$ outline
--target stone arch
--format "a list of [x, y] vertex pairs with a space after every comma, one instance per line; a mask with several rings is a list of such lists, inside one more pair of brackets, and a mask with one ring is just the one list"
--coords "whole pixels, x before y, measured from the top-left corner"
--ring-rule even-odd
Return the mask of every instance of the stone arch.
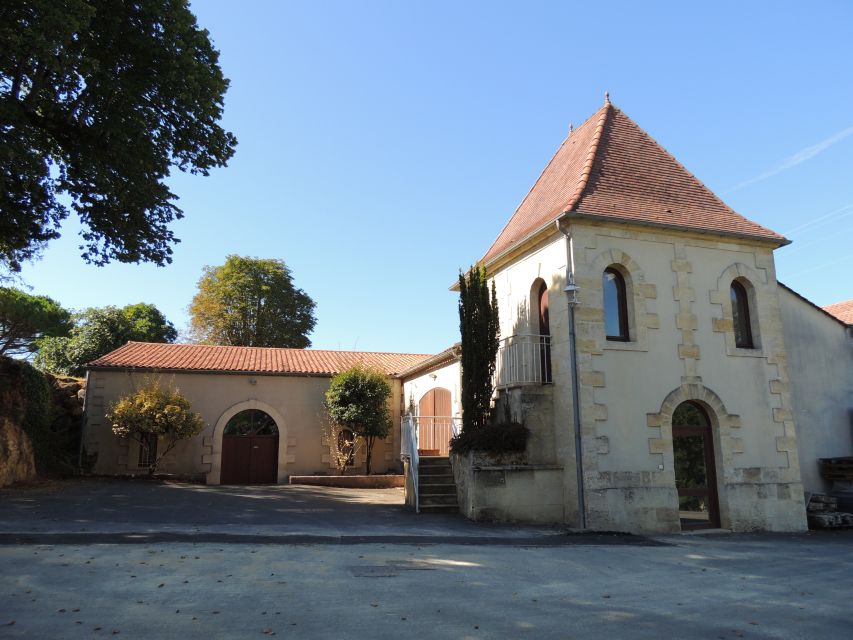
[[[712, 319], [712, 328], [714, 332], [723, 334], [728, 355], [739, 355], [743, 354], [754, 355], [759, 354], [763, 351], [759, 310], [764, 306], [763, 302], [765, 294], [764, 290], [767, 283], [766, 269], [756, 270], [743, 263], [733, 263], [723, 270], [717, 280], [717, 288], [709, 293], [710, 303], [720, 307], [720, 316]], [[730, 289], [733, 281], [741, 283], [746, 290], [750, 315], [750, 326], [754, 345], [754, 349], [741, 349], [736, 346], [733, 317], [730, 296]]]
[[684, 383], [669, 393], [664, 399], [658, 412], [647, 415], [647, 425], [653, 432], [649, 440], [649, 453], [660, 456], [660, 464], [674, 486], [675, 482], [672, 425], [672, 419], [675, 409], [684, 402], [695, 402], [703, 407], [711, 421], [714, 444], [714, 458], [716, 469], [720, 515], [722, 526], [727, 527], [729, 522], [727, 497], [724, 488], [727, 480], [731, 478], [735, 463], [734, 456], [743, 453], [743, 438], [738, 436], [741, 425], [740, 416], [729, 413], [721, 399], [714, 391], [699, 383]]
[[[595, 256], [590, 263], [591, 272], [594, 277], [590, 279], [590, 284], [595, 283], [590, 289], [589, 296], [584, 298], [584, 306], [601, 310], [602, 314], [602, 322], [596, 333], [599, 343], [610, 348], [648, 350], [648, 330], [659, 328], [659, 320], [657, 314], [647, 312], [647, 300], [656, 298], [656, 286], [647, 284], [643, 269], [630, 255], [618, 249], [611, 249], [602, 252]], [[615, 343], [606, 341], [603, 320], [603, 293], [601, 279], [603, 272], [609, 267], [613, 268], [621, 274], [625, 282], [628, 322], [629, 342]]]
[[254, 409], [263, 411], [272, 417], [275, 422], [279, 432], [278, 469], [278, 482], [284, 480], [287, 457], [287, 428], [284, 418], [275, 408], [264, 402], [256, 399], [250, 399], [235, 404], [224, 411], [217, 421], [211, 438], [212, 448], [210, 459], [211, 468], [207, 475], [207, 484], [214, 485], [220, 484], [222, 456], [222, 440], [225, 427], [230, 419], [244, 410]]

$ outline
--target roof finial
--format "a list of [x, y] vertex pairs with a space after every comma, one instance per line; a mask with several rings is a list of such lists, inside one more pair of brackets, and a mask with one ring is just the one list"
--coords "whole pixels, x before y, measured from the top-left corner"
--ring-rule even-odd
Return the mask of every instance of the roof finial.
[[609, 91], [605, 91], [605, 99], [604, 101], [605, 105], [609, 105], [611, 104], [609, 95]]
[[569, 136], [571, 136], [573, 132], [574, 128], [572, 121], [569, 124]]

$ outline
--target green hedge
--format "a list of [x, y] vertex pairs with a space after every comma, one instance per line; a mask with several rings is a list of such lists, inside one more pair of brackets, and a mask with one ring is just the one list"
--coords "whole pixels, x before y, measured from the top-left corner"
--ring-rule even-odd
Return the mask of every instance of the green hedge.
[[451, 439], [450, 446], [453, 453], [466, 454], [472, 451], [480, 451], [494, 453], [524, 452], [530, 433], [528, 428], [519, 423], [509, 422], [511, 423], [491, 424], [479, 429], [471, 430], [465, 430]]
[[37, 471], [41, 474], [50, 473], [66, 473], [73, 470], [73, 449], [76, 445], [64, 434], [55, 434], [52, 428], [54, 413], [52, 387], [48, 377], [25, 361], [2, 358], [0, 362], [0, 410], [21, 426], [30, 439], [33, 449]]

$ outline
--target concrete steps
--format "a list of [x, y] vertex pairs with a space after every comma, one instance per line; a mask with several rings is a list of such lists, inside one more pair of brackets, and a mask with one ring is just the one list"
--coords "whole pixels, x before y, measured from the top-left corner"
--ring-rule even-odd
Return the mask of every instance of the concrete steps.
[[418, 477], [419, 497], [420, 512], [458, 512], [456, 489], [449, 457], [431, 456], [424, 456], [419, 459]]

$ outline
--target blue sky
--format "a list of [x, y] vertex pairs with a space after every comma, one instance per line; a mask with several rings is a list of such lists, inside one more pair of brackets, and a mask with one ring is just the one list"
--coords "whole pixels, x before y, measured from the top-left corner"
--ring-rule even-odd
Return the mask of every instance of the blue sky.
[[820, 305], [853, 297], [853, 37], [853, 4], [846, 2], [583, 3], [555, 2], [244, 2], [206, 0], [193, 3], [200, 24], [210, 31], [230, 83], [224, 123], [240, 140], [230, 166], [204, 177], [175, 174], [170, 182], [187, 217], [173, 226], [180, 239], [171, 266], [129, 265], [89, 266], [79, 258], [77, 228], [71, 220], [39, 261], [24, 266], [23, 282], [73, 308], [152, 301], [181, 329], [203, 265], [220, 264], [230, 253], [285, 259], [297, 283], [316, 300], [318, 323], [312, 336], [313, 347], [435, 353], [457, 339], [456, 295], [447, 290], [459, 272], [484, 253], [565, 136], [570, 122], [579, 124], [601, 105], [604, 93], [734, 209], [795, 241], [776, 252], [778, 278]]

